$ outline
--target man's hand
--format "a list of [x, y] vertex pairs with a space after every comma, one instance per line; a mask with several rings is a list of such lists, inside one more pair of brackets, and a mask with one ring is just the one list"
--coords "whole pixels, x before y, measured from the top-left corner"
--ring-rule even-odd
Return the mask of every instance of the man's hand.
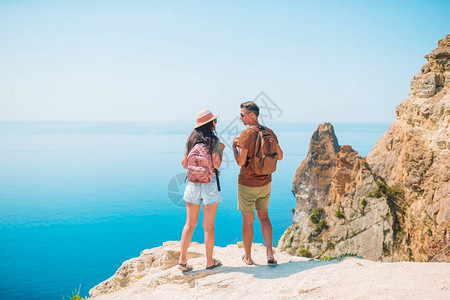
[[224, 145], [221, 141], [220, 144], [222, 155], [223, 153], [223, 152], [225, 148], [225, 143]]

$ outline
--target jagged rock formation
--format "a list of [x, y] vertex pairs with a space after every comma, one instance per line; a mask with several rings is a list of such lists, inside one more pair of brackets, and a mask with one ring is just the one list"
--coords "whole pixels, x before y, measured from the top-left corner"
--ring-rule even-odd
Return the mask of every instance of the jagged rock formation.
[[394, 261], [406, 260], [423, 261], [450, 261], [450, 93], [450, 34], [439, 42], [438, 47], [425, 57], [429, 61], [412, 80], [410, 97], [397, 107], [395, 121], [377, 143], [364, 160], [349, 146], [339, 146], [331, 124], [322, 124], [313, 135], [308, 154], [296, 173], [293, 182], [293, 191], [296, 197], [296, 206], [293, 225], [288, 228], [279, 242], [279, 248], [297, 255], [304, 253], [306, 248], [315, 256], [335, 256], [344, 253], [356, 253], [368, 259]]
[[302, 299], [375, 299], [383, 298], [404, 299], [415, 298], [448, 299], [450, 295], [450, 268], [444, 263], [427, 264], [405, 263], [383, 263], [354, 258], [345, 258], [344, 260], [320, 261], [290, 255], [284, 252], [275, 251], [279, 265], [274, 268], [266, 266], [266, 250], [262, 244], [254, 244], [252, 256], [256, 263], [248, 267], [241, 260], [243, 249], [234, 244], [226, 247], [215, 247], [215, 256], [222, 261], [223, 266], [212, 270], [205, 270], [204, 244], [192, 243], [189, 249], [189, 262], [194, 268], [192, 272], [181, 273], [176, 265], [180, 247], [179, 242], [165, 242], [163, 246], [143, 251], [140, 257], [131, 259], [123, 263], [114, 276], [90, 290], [91, 300], [132, 299]]
[[346, 253], [352, 253], [361, 255], [365, 258], [375, 260], [382, 259], [384, 254], [392, 250], [395, 222], [389, 207], [386, 196], [380, 194], [377, 179], [365, 161], [348, 145], [339, 147], [332, 124], [324, 123], [315, 131], [311, 140], [308, 155], [296, 172], [293, 191], [296, 196], [297, 205], [295, 211], [293, 225], [286, 230], [279, 243], [279, 248], [292, 254], [301, 255], [309, 250], [314, 257], [327, 256], [336, 256]]
[[390, 127], [367, 156], [367, 161], [372, 167], [374, 173], [384, 178], [389, 186], [397, 185], [405, 192], [404, 199], [405, 208], [399, 219], [402, 231], [398, 241], [399, 247], [394, 256], [395, 260], [411, 259], [417, 261], [450, 261], [450, 92], [450, 34], [444, 39], [440, 40], [436, 49], [426, 56], [428, 62], [412, 80], [410, 97], [398, 106], [396, 110], [396, 120]]

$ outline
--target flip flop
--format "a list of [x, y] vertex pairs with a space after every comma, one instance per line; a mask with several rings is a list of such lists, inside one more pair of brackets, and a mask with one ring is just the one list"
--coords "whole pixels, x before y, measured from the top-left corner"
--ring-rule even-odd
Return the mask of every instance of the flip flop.
[[253, 265], [254, 263], [253, 259], [251, 263], [247, 263], [247, 261], [245, 259], [245, 255], [242, 256], [242, 261], [247, 265]]
[[186, 264], [178, 264], [178, 269], [183, 272], [187, 272], [192, 270], [193, 268], [190, 264], [189, 266], [186, 262]]
[[213, 259], [214, 263], [212, 266], [206, 267], [207, 270], [210, 270], [220, 266], [222, 266], [222, 264], [219, 260]]
[[272, 259], [268, 259], [267, 264], [268, 266], [273, 267], [277, 266], [277, 262], [273, 257]]

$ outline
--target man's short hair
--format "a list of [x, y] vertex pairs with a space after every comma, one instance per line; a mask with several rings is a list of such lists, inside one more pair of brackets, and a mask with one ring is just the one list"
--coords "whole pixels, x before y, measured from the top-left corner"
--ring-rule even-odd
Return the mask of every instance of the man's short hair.
[[260, 110], [256, 103], [253, 101], [246, 101], [248, 102], [241, 103], [240, 108], [243, 108], [250, 113], [251, 112], [255, 113], [255, 114], [258, 118], [259, 114], [259, 110]]

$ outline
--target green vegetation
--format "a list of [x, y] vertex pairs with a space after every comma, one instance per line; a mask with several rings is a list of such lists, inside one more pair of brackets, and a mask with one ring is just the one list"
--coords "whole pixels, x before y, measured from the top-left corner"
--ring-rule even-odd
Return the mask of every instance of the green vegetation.
[[363, 162], [364, 167], [370, 171], [372, 171], [370, 166], [364, 159]]
[[439, 62], [436, 62], [434, 66], [432, 67], [433, 69], [433, 71], [443, 72], [446, 71], [445, 65]]
[[[394, 248], [400, 240], [402, 230], [400, 226], [400, 221], [403, 220], [406, 210], [406, 202], [404, 202], [405, 196], [404, 192], [399, 185], [395, 185], [391, 187], [386, 184], [379, 176], [376, 182], [378, 188], [373, 192], [373, 196], [379, 198], [386, 197], [386, 202], [389, 207], [390, 211], [392, 215], [393, 223], [393, 228]], [[385, 220], [390, 216], [387, 214], [381, 217]]]
[[404, 240], [406, 236], [406, 232], [400, 227], [398, 231], [396, 232], [394, 229], [394, 234], [396, 234], [395, 237], [394, 243], [397, 242], [397, 243], [400, 242], [404, 241]]
[[412, 250], [409, 248], [408, 249], [408, 254], [410, 261], [414, 261]]
[[338, 256], [333, 257], [333, 256], [322, 255], [319, 259], [323, 261], [328, 261], [336, 259], [336, 260], [340, 261], [346, 258], [347, 257], [352, 257], [363, 258], [357, 254], [353, 253], [345, 253]]
[[325, 219], [321, 219], [318, 224], [317, 223], [315, 230], [319, 233], [323, 231], [321, 230], [325, 230], [328, 229], [328, 225], [326, 223]]
[[320, 260], [325, 261], [329, 261], [335, 258], [335, 257], [330, 256], [326, 255], [321, 255], [319, 258]]
[[325, 211], [323, 207], [317, 207], [313, 212], [310, 217], [311, 222], [316, 225], [315, 231], [319, 234], [323, 231], [322, 230], [329, 228], [328, 227], [327, 223], [326, 225], [325, 216]]
[[308, 249], [303, 248], [299, 249], [299, 256], [304, 257], [311, 258], [312, 256], [312, 254], [309, 249]]
[[[72, 292], [72, 296], [66, 296], [69, 297], [68, 300], [81, 300], [86, 299], [88, 298], [84, 298], [79, 295], [81, 290], [81, 285], [80, 283], [78, 291], [76, 288], [74, 292]], [[67, 299], [63, 296], [61, 296], [63, 300], [65, 300]]]
[[362, 208], [361, 209], [361, 215], [364, 215], [365, 213], [365, 209], [368, 203], [366, 199], [367, 198], [363, 198], [361, 201]]
[[387, 221], [388, 217], [389, 219], [390, 213], [388, 212], [387, 211], [386, 215], [380, 215], [381, 218], [385, 221]]
[[431, 228], [428, 228], [427, 233], [429, 236], [432, 236], [432, 232]]
[[383, 241], [383, 255], [385, 256], [389, 256], [391, 253], [389, 248], [389, 244], [388, 243], [384, 243]]
[[339, 219], [345, 219], [345, 216], [341, 210], [342, 209], [337, 209], [335, 212], [335, 217]]
[[397, 185], [390, 187], [383, 182], [384, 181], [377, 180], [376, 182], [378, 187], [374, 194], [377, 198], [379, 198], [384, 195], [388, 198], [388, 201], [394, 201], [400, 198], [403, 199], [404, 197], [404, 191]]
[[393, 197], [396, 198], [403, 199], [404, 201], [405, 196], [405, 192], [401, 188], [399, 185], [395, 185], [391, 187], [391, 192]]
[[327, 250], [331, 250], [335, 249], [335, 246], [333, 242], [329, 241], [327, 241], [327, 246], [326, 248]]
[[317, 224], [319, 223], [321, 219], [323, 219], [325, 215], [325, 211], [323, 207], [317, 207], [313, 212], [310, 217], [310, 219], [313, 224]]

